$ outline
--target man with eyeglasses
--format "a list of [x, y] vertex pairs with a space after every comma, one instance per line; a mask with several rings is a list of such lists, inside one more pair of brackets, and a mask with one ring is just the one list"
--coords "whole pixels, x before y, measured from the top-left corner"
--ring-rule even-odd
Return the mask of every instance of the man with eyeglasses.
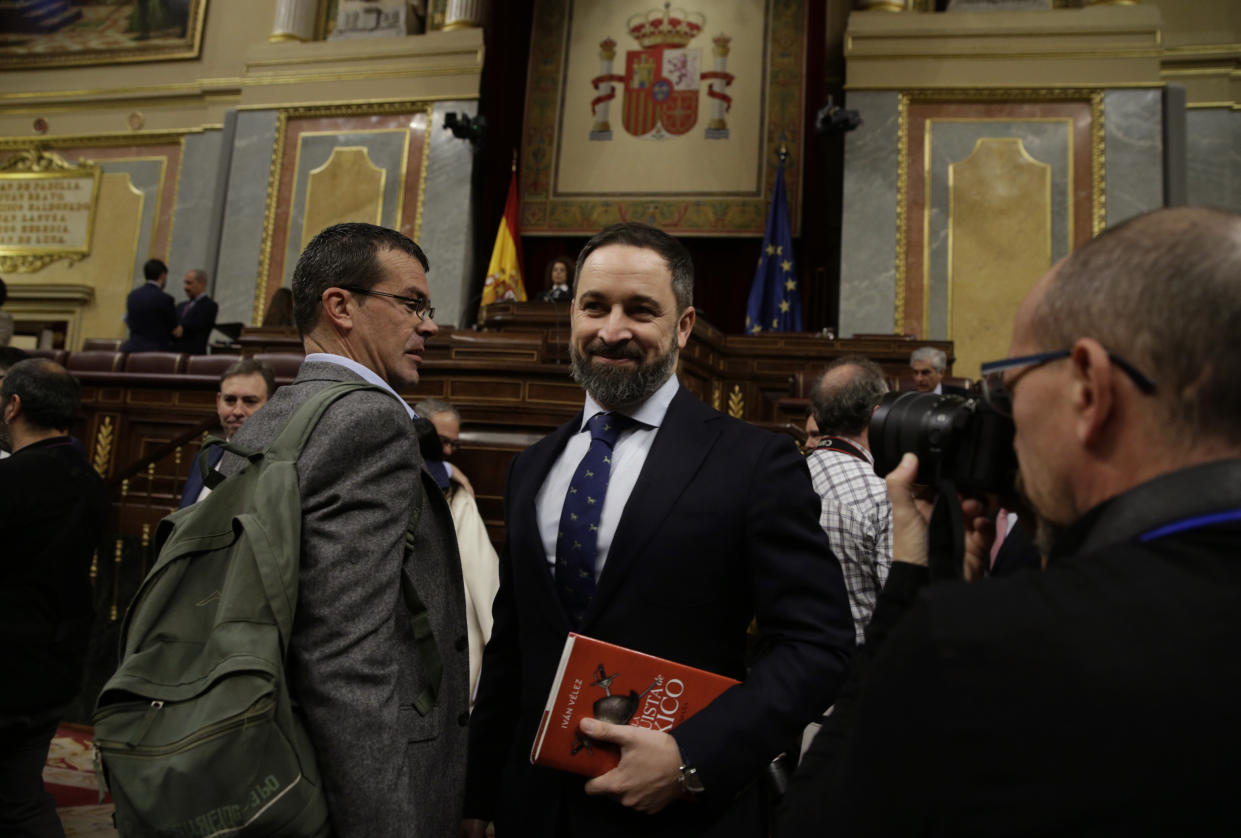
[[[295, 621], [289, 645], [288, 681], [316, 754], [335, 836], [444, 836], [455, 831], [463, 798], [465, 745], [469, 703], [464, 591], [452, 520], [443, 494], [423, 468], [411, 408], [397, 393], [418, 381], [426, 341], [436, 335], [423, 251], [403, 234], [369, 224], [349, 223], [326, 228], [311, 241], [299, 259], [292, 280], [294, 315], [307, 355], [294, 381], [283, 387], [241, 427], [232, 441], [243, 449], [262, 450], [285, 425], [295, 410], [314, 394], [338, 382], [368, 382], [379, 389], [349, 393], [326, 409], [297, 463], [302, 508], [301, 551]], [[402, 576], [408, 577], [427, 610], [443, 673], [420, 650], [402, 593]], [[410, 548], [405, 539], [414, 509], [420, 509]], [[221, 464], [226, 473], [240, 466], [230, 453]], [[419, 700], [429, 688], [437, 693], [430, 708]]]
[[[926, 578], [928, 505], [915, 491], [916, 458], [909, 453], [887, 479], [894, 515], [894, 564], [867, 635], [869, 658], [792, 783], [780, 835], [802, 834], [810, 824], [830, 824], [835, 835], [1167, 835], [1238, 834], [1241, 816], [1235, 803], [1241, 732], [1241, 390], [1241, 215], [1179, 207], [1138, 216], [1082, 246], [1039, 281], [1017, 312], [1009, 359], [983, 365], [986, 398], [1013, 415], [1022, 490], [1050, 536], [1045, 570], [977, 582], [937, 584], [918, 593]], [[980, 502], [965, 501], [966, 579], [980, 575], [994, 534]]]

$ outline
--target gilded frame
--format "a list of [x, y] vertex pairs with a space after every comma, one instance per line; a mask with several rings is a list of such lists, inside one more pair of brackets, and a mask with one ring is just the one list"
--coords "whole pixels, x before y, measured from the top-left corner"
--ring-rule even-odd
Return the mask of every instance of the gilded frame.
[[[425, 114], [427, 122], [427, 131], [423, 138], [419, 168], [416, 205], [414, 209], [413, 238], [419, 240], [424, 209], [426, 183], [431, 141], [430, 129], [433, 104], [423, 100], [402, 102], [389, 102], [330, 105], [279, 109], [267, 188], [267, 196], [252, 317], [253, 323], [261, 322], [269, 295], [269, 276], [272, 266], [272, 250], [276, 239], [281, 180], [286, 156], [286, 140], [289, 120], [344, 117]], [[410, 210], [402, 198], [398, 206], [398, 225], [403, 226], [404, 214]], [[402, 181], [409, 175], [404, 168], [407, 155], [403, 158]], [[338, 133], [350, 133], [346, 128]]]
[[142, 47], [143, 40], [131, 40], [131, 46], [118, 48], [90, 48], [41, 52], [24, 52], [11, 48], [0, 47], [0, 70], [43, 68], [193, 59], [200, 56], [208, 0], [190, 0], [184, 37], [169, 43], [160, 43], [154, 46]]
[[1103, 90], [1095, 87], [1066, 88], [978, 88], [907, 90], [900, 93], [898, 103], [898, 159], [895, 279], [894, 334], [906, 333], [908, 225], [910, 221], [908, 214], [909, 185], [908, 180], [910, 146], [908, 109], [911, 103], [969, 103], [984, 102], [1007, 103], [1054, 102], [1088, 102], [1091, 110], [1090, 145], [1091, 177], [1091, 235], [1098, 235], [1106, 227], [1106, 208], [1105, 135]]
[[[677, 235], [723, 236], [727, 235], [760, 236], [764, 233], [781, 143], [791, 152], [784, 170], [793, 234], [800, 232], [808, 4], [803, 0], [768, 0], [764, 5], [766, 32], [762, 72], [766, 83], [761, 92], [763, 124], [755, 166], [759, 168], [761, 187], [753, 194], [685, 193], [642, 193], [558, 196], [553, 184], [564, 110], [569, 94], [565, 91], [573, 5], [587, 0], [538, 0], [534, 14], [519, 177], [521, 233], [541, 235], [591, 234], [607, 224], [626, 219], [647, 221]], [[580, 90], [574, 92], [574, 102], [581, 98]]]
[[79, 246], [33, 246], [0, 244], [0, 271], [19, 273], [35, 273], [50, 263], [64, 259], [74, 264], [89, 255], [93, 236], [102, 167], [91, 163], [70, 163], [55, 153], [36, 145], [27, 151], [0, 163], [0, 181], [91, 180], [90, 193], [83, 243]]

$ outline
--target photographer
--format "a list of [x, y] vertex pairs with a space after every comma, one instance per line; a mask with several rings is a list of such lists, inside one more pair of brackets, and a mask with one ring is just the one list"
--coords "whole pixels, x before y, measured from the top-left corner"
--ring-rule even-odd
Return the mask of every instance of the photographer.
[[[893, 507], [894, 565], [867, 634], [869, 659], [861, 668], [791, 784], [778, 834], [891, 835], [1237, 834], [1241, 816], [1233, 801], [1241, 771], [1235, 758], [1241, 739], [1241, 475], [1241, 215], [1180, 207], [1139, 216], [1079, 248], [1038, 282], [1018, 311], [1009, 359], [984, 366], [986, 397], [997, 410], [1012, 412], [1022, 489], [1051, 545], [1045, 572], [926, 587], [928, 503], [915, 495], [916, 458], [908, 454], [886, 480]], [[978, 500], [963, 502], [966, 580], [983, 576], [995, 528]]]

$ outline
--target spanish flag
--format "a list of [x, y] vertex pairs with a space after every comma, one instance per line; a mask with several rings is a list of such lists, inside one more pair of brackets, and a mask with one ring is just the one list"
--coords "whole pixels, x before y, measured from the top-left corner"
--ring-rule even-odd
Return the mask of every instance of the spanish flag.
[[481, 320], [481, 308], [491, 303], [504, 300], [524, 301], [528, 298], [524, 287], [518, 223], [517, 175], [514, 169], [511, 179], [504, 214], [499, 226], [481, 298], [479, 315]]

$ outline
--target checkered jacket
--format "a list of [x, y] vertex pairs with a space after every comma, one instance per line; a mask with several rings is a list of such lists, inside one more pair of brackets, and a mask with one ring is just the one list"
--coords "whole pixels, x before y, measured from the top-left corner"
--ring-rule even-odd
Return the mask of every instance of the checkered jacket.
[[820, 524], [842, 568], [858, 644], [861, 645], [879, 593], [887, 579], [892, 559], [892, 514], [884, 481], [875, 474], [872, 463], [836, 450], [818, 448], [808, 456], [808, 463], [814, 487], [821, 498]]

